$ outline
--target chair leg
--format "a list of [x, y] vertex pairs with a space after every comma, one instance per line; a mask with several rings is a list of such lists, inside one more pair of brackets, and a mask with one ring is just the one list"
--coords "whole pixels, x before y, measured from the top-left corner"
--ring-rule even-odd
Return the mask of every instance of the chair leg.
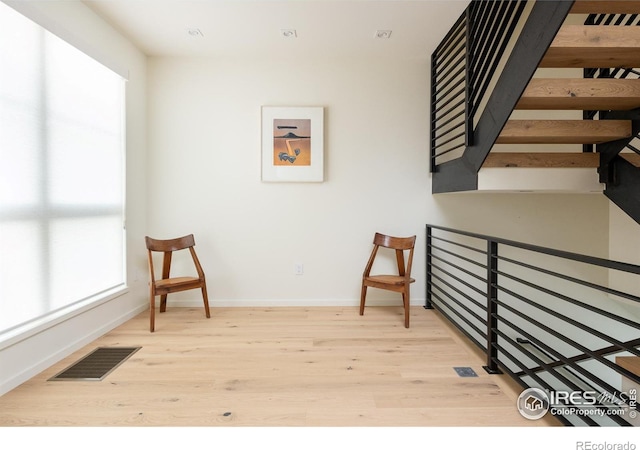
[[405, 321], [405, 328], [409, 328], [410, 306], [410, 296], [409, 291], [407, 291], [402, 293], [404, 309]]
[[361, 297], [359, 314], [362, 315], [364, 314], [365, 301], [367, 290], [367, 285], [366, 287], [363, 283], [361, 291]]
[[155, 324], [155, 298], [153, 294], [153, 292], [150, 296], [150, 332], [154, 332]]
[[167, 294], [160, 296], [160, 312], [162, 313], [166, 312], [167, 298]]
[[207, 318], [210, 318], [210, 314], [208, 298], [207, 292], [206, 285], [203, 285], [201, 291], [202, 289], [202, 293], [206, 315]]

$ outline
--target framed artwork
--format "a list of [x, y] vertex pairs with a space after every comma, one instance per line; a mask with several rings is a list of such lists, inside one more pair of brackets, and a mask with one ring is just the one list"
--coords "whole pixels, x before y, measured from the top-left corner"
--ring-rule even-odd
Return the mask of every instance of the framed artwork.
[[322, 182], [324, 178], [324, 147], [323, 142], [324, 132], [323, 121], [324, 107], [278, 107], [262, 106], [262, 181], [271, 182]]

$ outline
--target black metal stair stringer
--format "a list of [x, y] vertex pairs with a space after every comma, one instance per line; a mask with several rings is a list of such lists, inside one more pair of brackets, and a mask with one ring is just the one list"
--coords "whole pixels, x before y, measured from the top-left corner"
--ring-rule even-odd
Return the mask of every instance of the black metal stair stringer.
[[605, 184], [604, 195], [640, 225], [640, 169], [620, 156], [620, 152], [628, 147], [633, 149], [632, 142], [640, 137], [640, 109], [628, 111], [613, 111], [601, 112], [601, 120], [615, 119], [632, 120], [632, 132], [629, 138], [596, 145], [596, 149], [600, 156], [600, 162], [598, 170], [600, 182]]
[[640, 169], [618, 155], [609, 163], [613, 177], [613, 180], [607, 183], [603, 194], [607, 197], [640, 225]]
[[598, 171], [600, 183], [608, 183], [613, 182], [613, 167], [611, 163], [620, 153], [623, 150], [633, 141], [640, 136], [640, 108], [628, 111], [600, 111], [601, 116], [600, 120], [627, 120], [631, 121], [632, 125], [631, 135], [627, 138], [603, 143], [597, 145], [596, 150], [599, 154], [599, 164]]

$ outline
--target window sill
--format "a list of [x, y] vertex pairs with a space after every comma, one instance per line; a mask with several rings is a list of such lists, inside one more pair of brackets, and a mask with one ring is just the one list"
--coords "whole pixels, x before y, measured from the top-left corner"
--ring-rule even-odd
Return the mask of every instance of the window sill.
[[79, 302], [48, 314], [0, 333], [0, 351], [18, 343], [61, 323], [108, 302], [129, 292], [129, 288], [125, 285], [121, 285]]

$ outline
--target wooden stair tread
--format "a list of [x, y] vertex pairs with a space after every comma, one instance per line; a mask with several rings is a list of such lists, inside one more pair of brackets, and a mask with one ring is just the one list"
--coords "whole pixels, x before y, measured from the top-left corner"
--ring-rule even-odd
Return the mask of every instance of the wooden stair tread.
[[531, 80], [518, 103], [515, 109], [561, 110], [628, 110], [640, 107], [640, 79], [572, 78], [540, 78]]
[[636, 356], [619, 356], [615, 358], [615, 363], [636, 375], [640, 376], [640, 357]]
[[[484, 162], [482, 168], [599, 168], [600, 153], [574, 152], [490, 152]], [[640, 155], [633, 153], [622, 153], [619, 155], [637, 167], [640, 167]]]
[[622, 67], [629, 68], [640, 67], [640, 27], [636, 26], [577, 25], [565, 25], [560, 30], [540, 63], [539, 67], [546, 68], [613, 68]]
[[632, 14], [640, 12], [640, 1], [636, 0], [576, 0], [572, 7], [570, 14]]
[[493, 167], [544, 168], [597, 168], [599, 165], [599, 159], [600, 155], [596, 153], [549, 153], [551, 152], [529, 153], [495, 152], [491, 152], [487, 157], [482, 167], [484, 168]]
[[596, 144], [631, 137], [631, 122], [624, 120], [596, 120], [592, 121], [574, 120], [509, 120], [495, 143], [500, 144]]

